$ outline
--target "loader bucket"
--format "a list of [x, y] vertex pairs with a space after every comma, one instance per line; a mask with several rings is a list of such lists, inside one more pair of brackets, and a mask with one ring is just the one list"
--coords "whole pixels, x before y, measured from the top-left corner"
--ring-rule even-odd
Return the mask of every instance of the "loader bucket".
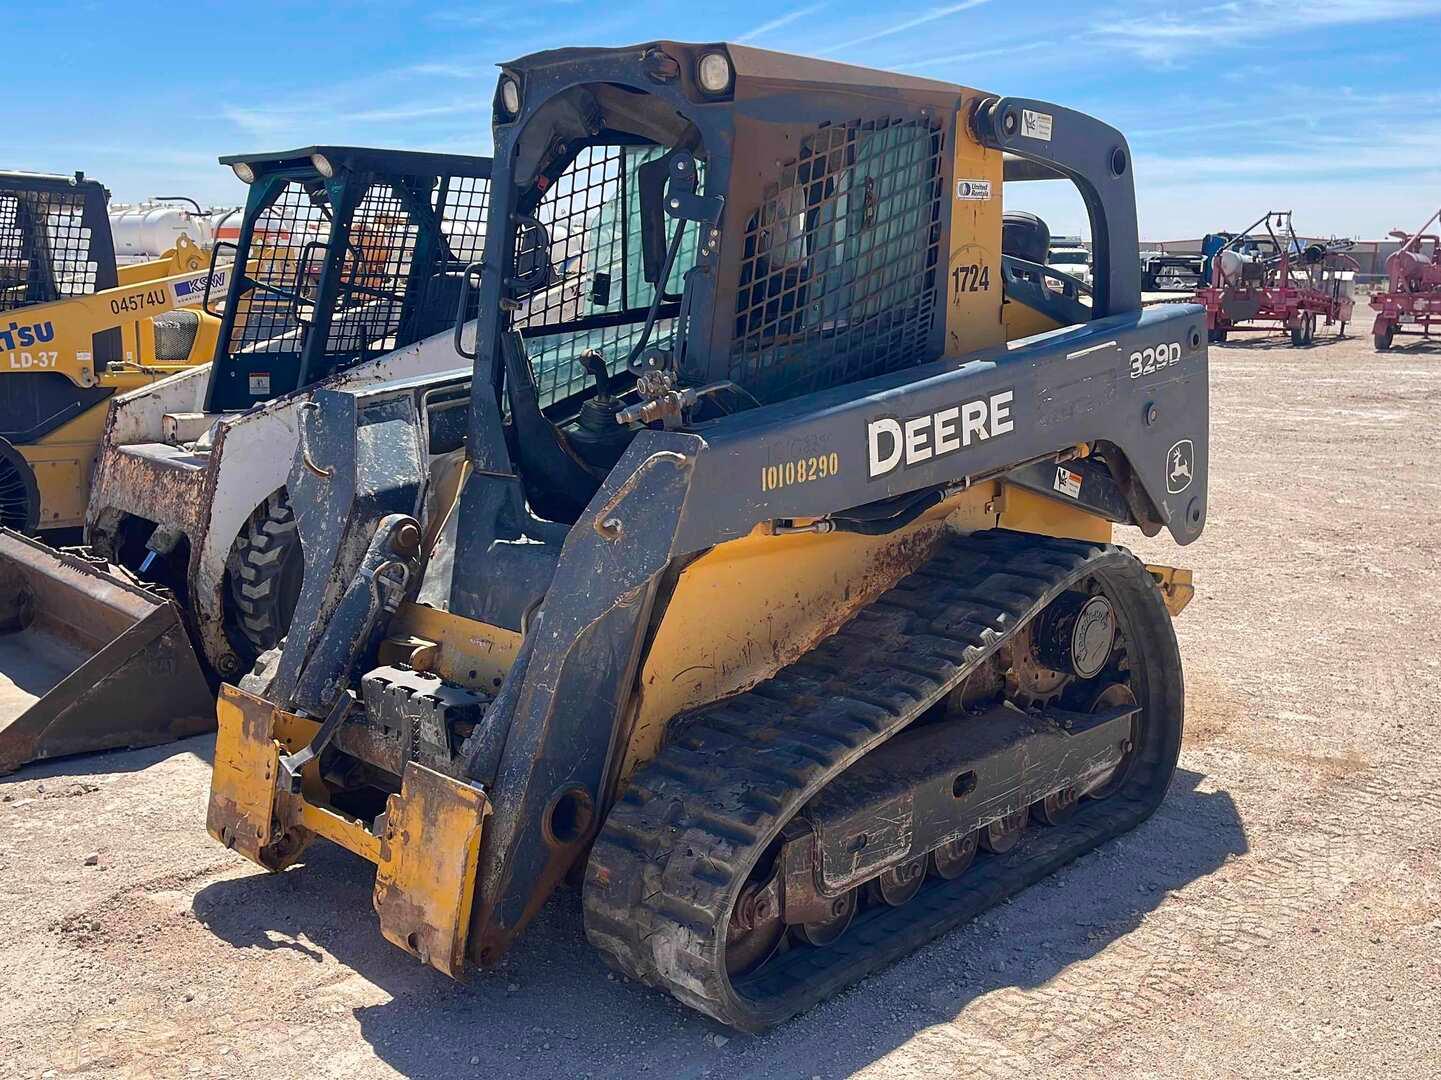
[[10, 530], [0, 528], [0, 775], [29, 762], [106, 749], [152, 745], [215, 728], [213, 695], [194, 652], [177, 606], [172, 601], [79, 556], [53, 549]]

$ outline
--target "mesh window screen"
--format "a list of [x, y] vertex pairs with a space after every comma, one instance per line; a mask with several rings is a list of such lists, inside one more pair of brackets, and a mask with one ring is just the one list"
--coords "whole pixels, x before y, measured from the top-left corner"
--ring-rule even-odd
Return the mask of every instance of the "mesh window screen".
[[248, 255], [247, 274], [255, 286], [241, 293], [235, 302], [236, 313], [232, 344], [240, 352], [295, 354], [300, 349], [301, 325], [297, 317], [300, 308], [291, 294], [312, 295], [323, 263], [323, 248], [329, 236], [328, 206], [321, 188], [316, 202], [299, 182], [290, 181], [257, 220]]
[[[339, 284], [324, 351], [341, 366], [372, 357], [448, 326], [454, 317], [454, 304], [435, 287], [439, 278], [457, 279], [464, 266], [482, 256], [490, 180], [476, 177], [443, 177], [431, 190], [428, 203], [436, 218], [421, 221], [391, 180], [376, 182], [365, 191], [351, 217], [348, 242], [340, 264]], [[304, 345], [304, 333], [315, 320], [314, 312], [331, 229], [331, 209], [322, 188], [314, 200], [300, 183], [291, 181], [258, 220], [250, 250], [248, 271], [255, 284], [236, 300], [236, 327], [232, 339], [239, 352], [296, 355]], [[423, 231], [432, 230], [437, 220], [442, 234], [429, 247], [433, 260], [425, 287], [413, 296], [408, 294]], [[403, 321], [418, 304], [434, 318], [417, 318], [407, 341], [398, 340]]]
[[82, 193], [56, 192], [0, 192], [0, 312], [95, 292], [98, 268], [91, 251], [91, 230], [83, 224], [84, 198]]
[[440, 215], [441, 228], [458, 269], [481, 259], [487, 222], [490, 179], [471, 177], [445, 177], [432, 194], [432, 206]]
[[925, 121], [883, 119], [825, 126], [802, 142], [800, 150], [747, 223], [729, 377], [763, 401], [774, 401], [892, 371], [929, 359], [928, 341], [940, 283], [937, 277], [941, 229], [943, 137]]
[[[585, 148], [543, 197], [536, 215], [550, 234], [549, 256], [556, 280], [549, 288], [528, 298], [511, 325], [523, 331], [542, 407], [584, 389], [590, 381], [576, 359], [589, 348], [600, 349], [614, 372], [638, 338], [655, 290], [643, 277], [637, 168], [667, 153], [666, 148], [601, 145]], [[684, 273], [696, 260], [696, 228], [688, 226], [668, 284], [678, 293]], [[523, 268], [536, 261], [533, 234], [522, 233], [517, 240], [517, 265]], [[635, 314], [615, 325], [585, 329], [568, 325], [591, 316]], [[650, 342], [664, 347], [673, 335], [675, 319], [660, 318], [653, 329]], [[667, 218], [667, 228], [674, 229], [678, 224]]]
[[389, 182], [371, 185], [357, 206], [351, 220], [349, 242], [341, 262], [340, 283], [325, 349], [327, 354], [354, 355], [358, 358], [391, 350], [405, 305], [405, 293], [420, 230]]

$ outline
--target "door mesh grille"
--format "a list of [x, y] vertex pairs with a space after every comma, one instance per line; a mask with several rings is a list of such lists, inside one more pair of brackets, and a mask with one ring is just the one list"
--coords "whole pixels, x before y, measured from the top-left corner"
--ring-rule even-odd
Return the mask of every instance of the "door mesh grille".
[[927, 359], [939, 284], [944, 137], [925, 120], [884, 119], [823, 126], [805, 139], [795, 160], [784, 164], [780, 177], [746, 223], [729, 378], [766, 403], [900, 369]]
[[93, 293], [97, 286], [98, 264], [92, 256], [92, 230], [83, 223], [85, 200], [83, 194], [57, 191], [0, 191], [0, 312]]

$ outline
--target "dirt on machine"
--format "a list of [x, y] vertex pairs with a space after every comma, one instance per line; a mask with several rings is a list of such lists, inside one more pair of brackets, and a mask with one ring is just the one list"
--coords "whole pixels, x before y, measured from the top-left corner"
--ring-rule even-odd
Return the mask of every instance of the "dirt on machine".
[[[13, 617], [0, 628], [0, 685], [17, 689], [0, 713], [0, 768], [74, 752], [158, 742], [213, 726], [213, 686], [243, 673], [285, 633], [299, 588], [302, 553], [285, 482], [297, 446], [298, 416], [312, 387], [358, 385], [452, 369], [461, 363], [451, 339], [461, 279], [483, 242], [490, 159], [330, 145], [221, 159], [250, 187], [235, 241], [215, 243], [196, 301], [213, 330], [206, 362], [112, 400], [99, 443], [93, 488], [84, 511], [87, 548], [39, 555], [16, 536], [0, 535], [0, 573], [11, 571], [21, 591]], [[118, 717], [130, 707], [123, 687], [138, 668], [147, 671], [153, 696], [204, 720], [178, 728], [158, 712], [147, 723]], [[160, 618], [190, 643], [169, 669], [129, 646]], [[90, 626], [82, 646], [85, 663], [65, 666], [74, 650], [43, 651], [58, 623]], [[96, 687], [76, 704], [57, 706], [81, 671]], [[127, 595], [131, 623], [110, 614], [100, 595]], [[459, 442], [464, 430], [447, 428], [434, 437]], [[197, 700], [195, 670], [206, 684]]]
[[71, 176], [0, 171], [0, 526], [26, 534], [81, 527], [96, 456], [109, 408], [116, 397], [210, 358], [220, 320], [199, 310], [208, 292], [223, 294], [229, 266], [210, 260], [197, 227], [194, 237], [181, 231], [162, 257], [119, 266], [107, 210], [108, 191], [81, 172]]
[[[756, 1031], [786, 1020], [1148, 818], [1164, 797], [1180, 750], [1182, 667], [1171, 620], [1192, 596], [1187, 570], [1142, 563], [1112, 540], [1117, 523], [1189, 544], [1203, 532], [1207, 507], [1207, 312], [1194, 304], [1142, 308], [1131, 151], [1120, 131], [1062, 105], [733, 45], [659, 41], [624, 49], [562, 49], [504, 64], [492, 104], [495, 155], [483, 256], [461, 285], [454, 341], [469, 370], [313, 390], [286, 485], [305, 565], [290, 633], [222, 696], [207, 827], [218, 841], [272, 871], [292, 866], [311, 842], [337, 843], [376, 865], [373, 903], [382, 936], [448, 975], [497, 964], [559, 884], [580, 881], [586, 938], [612, 966], [731, 1026]], [[1035, 178], [1072, 181], [1089, 210], [1096, 263], [1087, 303], [1047, 286], [1039, 229], [1002, 216], [1004, 194]], [[462, 386], [466, 439], [444, 439]]]

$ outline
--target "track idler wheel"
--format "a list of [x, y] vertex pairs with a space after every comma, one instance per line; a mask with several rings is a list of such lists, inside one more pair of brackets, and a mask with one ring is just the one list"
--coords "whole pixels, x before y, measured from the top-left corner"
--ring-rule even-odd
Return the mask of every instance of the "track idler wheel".
[[1031, 807], [1032, 817], [1043, 825], [1054, 826], [1063, 824], [1073, 816], [1079, 804], [1076, 788], [1067, 788], [1047, 796], [1041, 801]]
[[739, 977], [756, 969], [769, 960], [779, 946], [786, 929], [773, 889], [751, 884], [741, 891], [732, 912], [726, 938], [726, 971], [732, 977]]
[[925, 881], [927, 865], [927, 857], [923, 855], [892, 868], [879, 875], [872, 884], [875, 897], [889, 906], [899, 907], [907, 903], [917, 895]]
[[942, 845], [931, 852], [932, 868], [937, 876], [944, 880], [953, 880], [965, 872], [973, 862], [978, 848], [980, 833], [976, 831]]
[[1029, 808], [1025, 808], [991, 823], [980, 831], [980, 847], [991, 854], [1003, 854], [1011, 850], [1018, 844], [1025, 829], [1029, 815]]
[[831, 901], [829, 916], [822, 920], [797, 925], [795, 929], [797, 936], [812, 946], [822, 947], [832, 944], [843, 935], [853, 919], [857, 909], [857, 889], [852, 889]]
[[[1087, 794], [1094, 799], [1103, 799], [1113, 794], [1124, 786], [1134, 766], [1136, 758], [1136, 738], [1133, 727], [1133, 734], [1126, 752], [1109, 777]], [[1137, 704], [1136, 696], [1126, 684], [1115, 683], [1107, 686], [1098, 693], [1090, 709], [1092, 713], [1114, 708], [1133, 706]]]

